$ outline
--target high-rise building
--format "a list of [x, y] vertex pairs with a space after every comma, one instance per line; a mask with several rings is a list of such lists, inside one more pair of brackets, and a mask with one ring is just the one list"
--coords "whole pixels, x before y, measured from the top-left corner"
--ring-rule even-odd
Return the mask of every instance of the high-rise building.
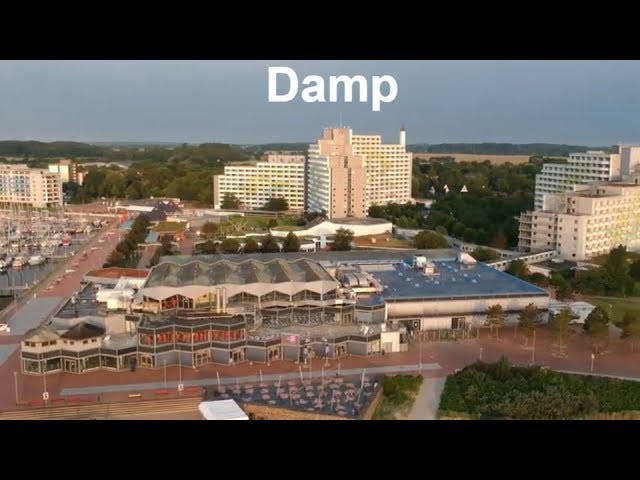
[[526, 236], [532, 251], [547, 250], [556, 250], [565, 258], [571, 260], [585, 260], [591, 257], [607, 253], [616, 246], [623, 245], [631, 248], [640, 247], [640, 175], [626, 176], [627, 182], [618, 182], [575, 186], [575, 191], [545, 195], [545, 211], [528, 212], [529, 218], [526, 223], [521, 220], [520, 229], [521, 240]]
[[32, 169], [25, 165], [11, 165], [5, 164], [0, 166], [0, 203], [4, 203], [28, 205], [38, 208], [61, 206], [63, 202], [61, 177], [58, 173], [52, 173], [45, 169]]
[[607, 153], [603, 151], [589, 151], [581, 153], [571, 153], [566, 164], [550, 163], [544, 164], [541, 172], [536, 176], [534, 210], [544, 210], [544, 195], [550, 193], [558, 193], [572, 190], [574, 185], [585, 185], [597, 182], [603, 182], [620, 181], [624, 175], [632, 174], [640, 164], [640, 146], [634, 145], [620, 145], [617, 153]]
[[355, 135], [350, 128], [326, 128], [316, 144], [310, 146], [307, 164], [307, 210], [314, 212], [324, 212], [329, 218], [352, 217], [365, 217], [371, 205], [384, 205], [390, 203], [405, 203], [411, 200], [411, 187], [412, 155], [406, 151], [406, 132], [401, 128], [399, 144], [383, 144], [380, 135]]
[[[544, 249], [550, 249], [554, 245], [552, 232], [547, 232], [541, 237], [532, 236], [534, 223], [541, 225], [546, 221], [550, 223], [553, 213], [554, 205], [546, 205], [547, 200], [555, 203], [555, 197], [549, 195], [565, 192], [570, 192], [583, 185], [590, 185], [609, 182], [627, 182], [640, 173], [640, 145], [619, 145], [617, 153], [607, 153], [600, 151], [590, 151], [583, 153], [571, 153], [567, 164], [561, 164], [549, 163], [544, 165], [541, 173], [536, 176], [534, 210], [523, 212], [520, 217], [519, 248], [524, 251], [534, 251]], [[536, 230], [540, 235], [540, 228]], [[548, 223], [546, 227], [552, 227]], [[537, 222], [533, 221], [536, 216]]]
[[261, 209], [270, 198], [275, 197], [286, 199], [290, 210], [304, 211], [305, 187], [305, 155], [270, 153], [263, 156], [260, 161], [234, 164], [225, 166], [223, 175], [216, 175], [213, 180], [214, 208], [220, 209], [226, 194], [234, 195], [240, 202], [240, 207], [244, 209]]
[[82, 184], [82, 180], [84, 176], [79, 172], [76, 164], [74, 161], [67, 159], [61, 159], [58, 163], [54, 164], [49, 164], [48, 168], [51, 173], [59, 173], [62, 183], [74, 182], [75, 183]]

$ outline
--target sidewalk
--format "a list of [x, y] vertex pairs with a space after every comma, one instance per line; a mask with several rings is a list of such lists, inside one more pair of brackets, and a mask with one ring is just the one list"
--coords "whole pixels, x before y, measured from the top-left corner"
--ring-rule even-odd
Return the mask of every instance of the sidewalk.
[[[417, 364], [410, 365], [397, 365], [356, 369], [343, 369], [338, 373], [338, 369], [318, 370], [311, 372], [302, 371], [280, 374], [275, 374], [257, 375], [238, 377], [230, 377], [210, 378], [194, 380], [185, 380], [181, 383], [186, 387], [208, 386], [217, 385], [255, 384], [264, 382], [271, 383], [279, 381], [319, 379], [326, 377], [336, 376], [349, 377], [365, 375], [376, 375], [390, 373], [418, 372], [421, 367]], [[165, 384], [164, 382], [99, 386], [79, 388], [63, 388], [60, 393], [61, 396], [92, 395], [96, 394], [130, 392], [163, 389], [168, 388], [177, 389], [178, 381], [169, 381]], [[438, 370], [442, 368], [436, 363], [422, 365], [422, 371]]]

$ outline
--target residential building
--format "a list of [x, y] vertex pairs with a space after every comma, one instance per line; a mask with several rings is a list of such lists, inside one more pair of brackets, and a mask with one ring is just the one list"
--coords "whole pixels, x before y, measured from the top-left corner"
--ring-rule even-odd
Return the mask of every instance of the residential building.
[[82, 172], [74, 161], [67, 159], [61, 159], [57, 164], [49, 164], [48, 168], [51, 173], [59, 173], [62, 183], [74, 182], [82, 185], [84, 178], [84, 172]]
[[260, 161], [235, 164], [224, 166], [224, 174], [214, 176], [213, 182], [214, 204], [214, 209], [220, 209], [226, 194], [232, 194], [239, 200], [241, 208], [251, 210], [262, 208], [270, 198], [277, 197], [286, 199], [290, 210], [300, 211], [304, 210], [305, 188], [305, 155], [279, 154], [265, 154]]
[[569, 260], [585, 260], [598, 255], [607, 253], [613, 248], [621, 244], [631, 248], [640, 247], [640, 193], [639, 176], [625, 176], [633, 182], [618, 182], [575, 186], [575, 191], [545, 195], [545, 210], [525, 213], [521, 216], [520, 231], [521, 247], [523, 241], [527, 241], [529, 249], [533, 251], [555, 249], [560, 255]]
[[411, 201], [411, 187], [412, 155], [406, 151], [406, 134], [403, 126], [398, 144], [383, 144], [380, 135], [355, 135], [350, 128], [326, 128], [316, 144], [310, 145], [307, 163], [307, 211], [322, 212], [329, 218], [366, 217], [370, 205], [384, 205], [390, 203], [405, 203]]
[[441, 338], [469, 338], [472, 327], [484, 325], [488, 306], [501, 303], [509, 321], [515, 321], [519, 312], [531, 302], [546, 313], [549, 305], [549, 293], [542, 289], [450, 250], [400, 250], [301, 253], [243, 254], [163, 257], [146, 278], [121, 278], [115, 286], [88, 284], [56, 313], [51, 322], [28, 332], [22, 340], [21, 363], [23, 373], [38, 375], [59, 372], [81, 373], [99, 369], [119, 371], [140, 368], [155, 369], [173, 366], [229, 365], [243, 362], [304, 361], [313, 357], [339, 358], [347, 355], [370, 356], [407, 350], [412, 333], [419, 331]]
[[63, 205], [62, 185], [60, 174], [50, 172], [46, 169], [34, 169], [22, 164], [16, 165], [2, 164], [0, 168], [0, 203], [30, 205], [36, 208], [45, 208]]
[[[548, 194], [553, 194], [573, 191], [575, 186], [592, 184], [602, 182], [622, 182], [633, 183], [635, 176], [640, 175], [640, 145], [619, 145], [617, 153], [608, 153], [601, 151], [590, 151], [582, 153], [572, 153], [566, 164], [547, 163], [543, 165], [543, 171], [536, 176], [534, 203], [534, 210], [523, 212], [520, 219], [519, 249], [523, 251], [534, 251], [553, 246], [551, 232], [545, 232], [544, 238], [539, 236], [535, 239], [531, 237], [533, 216], [537, 216], [538, 224], [545, 224], [547, 228], [552, 221], [550, 216], [539, 212], [548, 212], [552, 209], [545, 203], [545, 199]], [[538, 236], [542, 232], [538, 229]]]

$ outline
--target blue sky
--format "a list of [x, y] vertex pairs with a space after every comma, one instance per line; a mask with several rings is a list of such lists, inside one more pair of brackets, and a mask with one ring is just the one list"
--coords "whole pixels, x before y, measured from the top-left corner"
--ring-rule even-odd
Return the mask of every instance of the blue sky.
[[[540, 142], [581, 144], [594, 146], [640, 141], [640, 61], [275, 61], [0, 61], [0, 139], [28, 140], [213, 142], [246, 143], [313, 141], [324, 127], [344, 123], [360, 133], [381, 133], [385, 140], [394, 140], [401, 125], [406, 124], [408, 143], [477, 142]], [[268, 103], [267, 69], [269, 65], [293, 67], [302, 81], [305, 75], [363, 75], [370, 80], [373, 75], [393, 75], [398, 84], [398, 96], [392, 104], [383, 104], [380, 112], [372, 112], [370, 103], [303, 103], [299, 96], [291, 103]]]

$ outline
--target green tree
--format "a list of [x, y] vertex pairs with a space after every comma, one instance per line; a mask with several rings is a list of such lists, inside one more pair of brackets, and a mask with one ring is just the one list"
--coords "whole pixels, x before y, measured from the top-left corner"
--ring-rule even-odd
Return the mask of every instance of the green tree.
[[202, 254], [209, 255], [216, 254], [217, 252], [217, 248], [216, 244], [212, 241], [208, 240], [206, 241], [200, 245], [200, 250]]
[[529, 276], [528, 281], [536, 285], [543, 287], [547, 287], [549, 284], [549, 278], [543, 274], [538, 272], [534, 272], [536, 273], [533, 273]]
[[232, 238], [225, 238], [221, 243], [221, 248], [224, 253], [229, 254], [233, 254], [238, 253], [240, 247], [240, 243], [236, 239]]
[[529, 303], [520, 313], [518, 319], [518, 326], [525, 337], [525, 344], [528, 345], [528, 341], [531, 336], [536, 328], [540, 323], [541, 312], [533, 303]]
[[442, 236], [434, 232], [428, 231], [422, 231], [413, 237], [413, 241], [415, 248], [420, 249], [436, 249], [447, 248], [448, 244], [446, 239]]
[[285, 238], [283, 244], [283, 252], [298, 252], [300, 249], [300, 242], [297, 236], [293, 232], [289, 232]]
[[243, 250], [244, 253], [254, 253], [259, 252], [260, 248], [257, 242], [252, 238], [247, 238], [244, 245]]
[[479, 262], [485, 262], [489, 263], [497, 260], [499, 257], [498, 253], [491, 249], [482, 247], [477, 247], [469, 254]]
[[583, 328], [594, 348], [595, 353], [598, 353], [598, 350], [607, 344], [609, 337], [609, 326], [610, 320], [606, 311], [600, 307], [596, 307], [586, 318]]
[[270, 220], [269, 218], [268, 225], [267, 223], [268, 228], [273, 228], [278, 226], [278, 222], [276, 219], [272, 218]]
[[640, 281], [640, 257], [630, 264], [629, 269], [629, 273], [632, 278], [636, 281]]
[[225, 193], [223, 199], [221, 203], [221, 208], [224, 209], [236, 210], [240, 208], [240, 202], [238, 198], [233, 194], [229, 193]]
[[368, 216], [372, 218], [385, 218], [385, 208], [381, 206], [377, 205], [371, 205], [369, 208], [368, 212]]
[[606, 292], [611, 295], [624, 295], [632, 290], [633, 284], [633, 280], [629, 274], [630, 270], [627, 258], [627, 253], [626, 246], [621, 245], [609, 251], [611, 252], [602, 268], [603, 282]]
[[447, 230], [444, 226], [440, 225], [435, 228], [435, 231], [441, 235], [446, 236], [448, 236], [448, 234]]
[[631, 346], [631, 350], [634, 351], [636, 342], [640, 339], [640, 314], [636, 311], [626, 311], [622, 321], [621, 329], [622, 328], [621, 338], [625, 339], [629, 341]]
[[353, 231], [343, 228], [339, 228], [336, 232], [333, 240], [332, 249], [338, 251], [346, 251], [351, 250], [351, 243], [353, 239]]
[[501, 304], [496, 304], [489, 307], [487, 311], [486, 318], [486, 325], [490, 326], [490, 331], [495, 331], [497, 339], [499, 336], [499, 328], [504, 326], [506, 319], [506, 314]]
[[200, 230], [200, 234], [203, 238], [208, 239], [215, 238], [219, 230], [219, 225], [213, 222], [207, 222], [202, 225]]
[[268, 211], [287, 211], [289, 208], [287, 200], [285, 198], [277, 197], [272, 197], [264, 204], [263, 210]]
[[280, 252], [280, 247], [278, 243], [272, 235], [268, 234], [263, 237], [262, 241], [261, 252], [264, 253], [273, 253]]
[[565, 346], [571, 332], [571, 323], [579, 317], [568, 307], [566, 307], [553, 316], [550, 322], [552, 340], [558, 345]]
[[509, 246], [508, 245], [507, 239], [504, 234], [500, 229], [495, 235], [491, 242], [490, 246], [494, 248], [501, 249], [505, 249]]
[[509, 266], [506, 271], [509, 274], [521, 279], [527, 279], [530, 274], [528, 266], [522, 259], [517, 259], [510, 262]]

